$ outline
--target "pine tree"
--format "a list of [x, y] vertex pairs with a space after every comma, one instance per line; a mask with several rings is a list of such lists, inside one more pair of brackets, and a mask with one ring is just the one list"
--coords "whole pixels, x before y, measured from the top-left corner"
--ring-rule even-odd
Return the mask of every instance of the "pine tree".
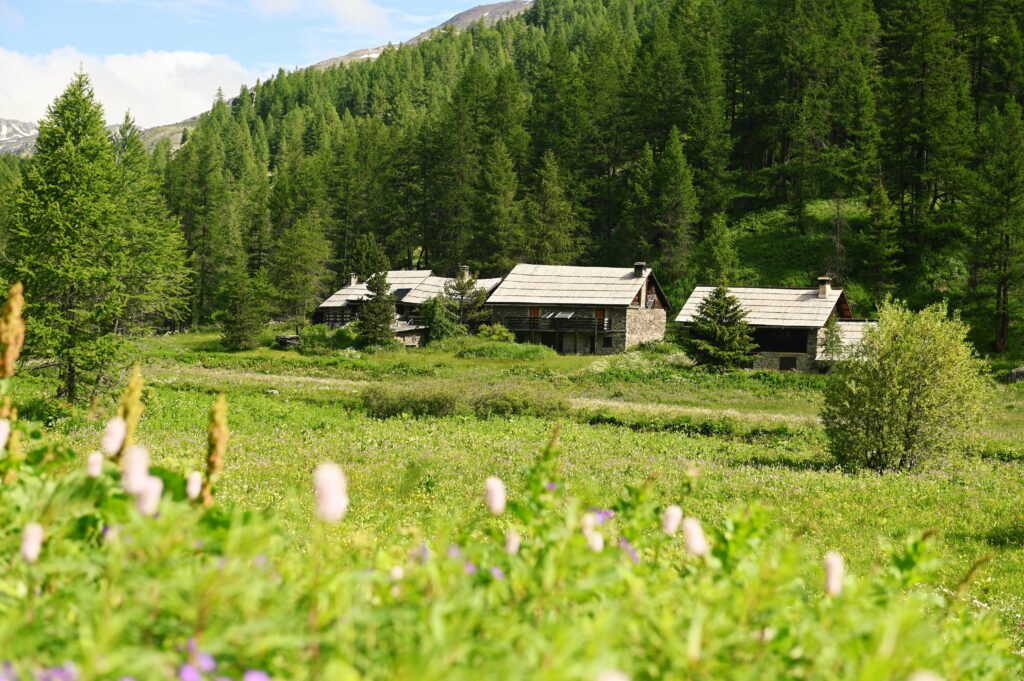
[[331, 255], [331, 246], [325, 235], [325, 227], [323, 217], [315, 212], [304, 215], [282, 233], [275, 249], [269, 272], [269, 279], [275, 290], [278, 310], [294, 321], [298, 331], [323, 297], [331, 275], [327, 266]]
[[643, 259], [656, 262], [666, 281], [676, 281], [684, 276], [692, 251], [693, 237], [693, 226], [699, 219], [698, 202], [693, 183], [693, 174], [685, 156], [680, 131], [673, 126], [664, 150], [658, 159], [654, 180], [653, 230], [656, 253]]
[[467, 259], [470, 267], [487, 275], [498, 276], [506, 274], [515, 264], [515, 245], [522, 242], [522, 211], [517, 196], [518, 182], [512, 158], [503, 142], [499, 138], [488, 150], [483, 162], [478, 201], [475, 233]]
[[751, 329], [745, 320], [746, 316], [737, 299], [729, 293], [728, 288], [723, 284], [714, 289], [700, 304], [697, 314], [687, 329], [686, 345], [688, 354], [698, 365], [721, 369], [731, 369], [747, 366], [756, 350]]
[[395, 338], [392, 328], [396, 318], [395, 299], [391, 294], [386, 271], [379, 271], [372, 274], [367, 281], [368, 297], [361, 305], [356, 329], [359, 337], [360, 344], [364, 346], [380, 346], [393, 344]]
[[572, 203], [567, 197], [563, 186], [558, 162], [553, 152], [549, 151], [544, 154], [541, 168], [538, 174], [538, 186], [528, 200], [526, 224], [524, 230], [524, 253], [527, 260], [540, 264], [563, 265], [572, 264], [582, 250], [577, 242], [576, 236], [579, 230], [579, 224]]
[[699, 281], [704, 284], [724, 284], [734, 279], [738, 271], [739, 265], [739, 259], [735, 248], [734, 237], [723, 214], [718, 214], [712, 221], [709, 232], [694, 255], [695, 267]]
[[356, 239], [348, 259], [345, 263], [347, 270], [342, 273], [342, 280], [347, 283], [350, 274], [354, 274], [361, 280], [367, 280], [373, 273], [389, 271], [390, 267], [389, 259], [373, 233], [361, 235]]
[[455, 315], [458, 323], [465, 325], [485, 319], [489, 314], [483, 309], [488, 297], [488, 292], [478, 287], [478, 279], [467, 272], [446, 283], [444, 287], [444, 296]]
[[239, 268], [225, 276], [222, 283], [223, 289], [220, 296], [221, 302], [216, 317], [222, 328], [222, 344], [227, 350], [234, 351], [250, 350], [258, 347], [260, 334], [266, 327], [269, 320], [273, 291], [267, 279], [265, 272], [261, 271], [250, 275], [244, 268]]

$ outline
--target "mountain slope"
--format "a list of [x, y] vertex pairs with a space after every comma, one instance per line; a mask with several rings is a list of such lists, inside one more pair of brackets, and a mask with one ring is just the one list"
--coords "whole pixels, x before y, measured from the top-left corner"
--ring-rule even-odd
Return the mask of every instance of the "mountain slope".
[[[407, 45], [414, 45], [428, 38], [436, 32], [444, 30], [451, 27], [457, 30], [463, 30], [480, 21], [489, 26], [503, 19], [516, 16], [522, 13], [532, 5], [532, 0], [514, 0], [504, 2], [482, 5], [470, 9], [460, 13], [436, 27], [423, 32], [405, 43]], [[376, 59], [388, 46], [379, 47], [357, 50], [342, 56], [329, 59], [315, 64], [314, 68], [324, 69], [343, 64]]]
[[4, 119], [0, 119], [0, 153], [22, 154], [31, 152], [39, 128], [35, 123]]

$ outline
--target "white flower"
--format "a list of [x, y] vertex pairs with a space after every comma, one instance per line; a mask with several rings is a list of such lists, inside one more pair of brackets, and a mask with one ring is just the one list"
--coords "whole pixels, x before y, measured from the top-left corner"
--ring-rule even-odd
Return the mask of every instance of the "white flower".
[[629, 676], [623, 672], [618, 670], [610, 670], [603, 672], [597, 677], [596, 681], [630, 681]]
[[671, 536], [676, 534], [682, 521], [683, 515], [682, 509], [677, 505], [671, 505], [664, 510], [662, 521], [662, 528], [665, 534]]
[[506, 532], [505, 551], [510, 555], [516, 555], [519, 551], [521, 543], [521, 538], [518, 532], [514, 529], [510, 529]]
[[5, 450], [11, 431], [11, 423], [6, 419], [0, 419], [0, 452]]
[[124, 453], [122, 461], [122, 488], [131, 495], [137, 495], [141, 493], [149, 475], [149, 454], [145, 448], [137, 445], [128, 448]]
[[598, 553], [602, 551], [604, 547], [604, 537], [600, 532], [594, 531], [584, 533], [585, 534], [588, 546], [593, 552]]
[[190, 500], [194, 500], [198, 498], [201, 492], [203, 481], [203, 475], [198, 471], [191, 471], [187, 477], [186, 486], [186, 495]]
[[405, 575], [404, 567], [397, 565], [392, 567], [390, 571], [390, 575], [394, 581], [399, 581], [403, 579]]
[[501, 514], [505, 509], [507, 497], [505, 485], [498, 477], [489, 477], [486, 481], [486, 503], [491, 513], [497, 515]]
[[588, 512], [583, 515], [581, 519], [581, 524], [582, 532], [586, 535], [594, 532], [598, 524], [597, 516], [592, 512]]
[[104, 459], [104, 455], [100, 452], [93, 452], [88, 456], [86, 469], [87, 473], [90, 478], [99, 478], [102, 474]]
[[44, 529], [39, 523], [30, 523], [23, 528], [22, 542], [20, 552], [23, 559], [29, 563], [34, 563], [38, 560], [41, 550], [45, 534]]
[[908, 681], [944, 681], [943, 677], [931, 671], [918, 671], [911, 675]]
[[162, 494], [163, 490], [163, 482], [160, 478], [153, 476], [147, 476], [142, 486], [141, 490], [136, 497], [136, 505], [138, 510], [143, 514], [149, 516], [154, 516], [157, 512]]
[[706, 556], [708, 552], [708, 545], [702, 528], [700, 523], [696, 518], [688, 517], [683, 520], [683, 526], [686, 550], [692, 555], [700, 557]]
[[832, 551], [826, 554], [824, 560], [826, 578], [825, 583], [825, 593], [830, 596], [837, 596], [841, 594], [844, 574], [844, 564], [843, 557], [837, 552]]
[[127, 432], [127, 423], [122, 417], [118, 416], [109, 420], [106, 426], [105, 431], [101, 440], [101, 451], [108, 456], [114, 456], [120, 451], [124, 443]]
[[347, 482], [343, 472], [340, 467], [333, 463], [325, 463], [318, 466], [314, 473], [314, 484], [318, 515], [323, 521], [331, 523], [340, 521], [348, 511], [349, 499], [347, 493]]

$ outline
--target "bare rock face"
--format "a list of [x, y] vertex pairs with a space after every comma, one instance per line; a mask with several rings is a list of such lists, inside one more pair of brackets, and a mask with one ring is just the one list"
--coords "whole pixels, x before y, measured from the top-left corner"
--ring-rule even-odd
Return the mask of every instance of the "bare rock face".
[[[533, 0], [514, 0], [478, 6], [460, 13], [436, 27], [422, 33], [403, 44], [413, 45], [429, 38], [436, 32], [451, 28], [458, 30], [463, 30], [481, 21], [489, 26], [503, 19], [520, 15], [532, 5]], [[391, 45], [354, 51], [340, 57], [332, 58], [315, 64], [314, 68], [326, 69], [342, 64], [346, 64], [376, 59]]]
[[38, 126], [34, 123], [4, 119], [0, 119], [0, 153], [6, 153], [23, 155], [31, 153], [38, 133]]

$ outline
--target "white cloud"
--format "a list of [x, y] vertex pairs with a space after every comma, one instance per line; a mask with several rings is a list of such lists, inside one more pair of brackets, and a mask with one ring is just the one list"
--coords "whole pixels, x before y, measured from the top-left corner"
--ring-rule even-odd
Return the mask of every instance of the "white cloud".
[[46, 108], [64, 89], [78, 70], [82, 69], [90, 76], [98, 99], [103, 105], [108, 123], [120, 122], [126, 110], [130, 110], [140, 127], [149, 127], [177, 122], [209, 109], [219, 86], [229, 98], [244, 83], [252, 84], [261, 74], [245, 68], [229, 56], [187, 51], [150, 51], [134, 54], [95, 55], [83, 53], [70, 46], [39, 55], [28, 55], [0, 48], [0, 117], [34, 122], [45, 115]]
[[370, 0], [250, 0], [253, 7], [261, 13], [272, 15], [284, 15], [299, 12], [315, 16], [329, 16], [337, 22], [339, 28], [359, 33], [377, 33], [389, 30], [392, 26], [388, 10]]

